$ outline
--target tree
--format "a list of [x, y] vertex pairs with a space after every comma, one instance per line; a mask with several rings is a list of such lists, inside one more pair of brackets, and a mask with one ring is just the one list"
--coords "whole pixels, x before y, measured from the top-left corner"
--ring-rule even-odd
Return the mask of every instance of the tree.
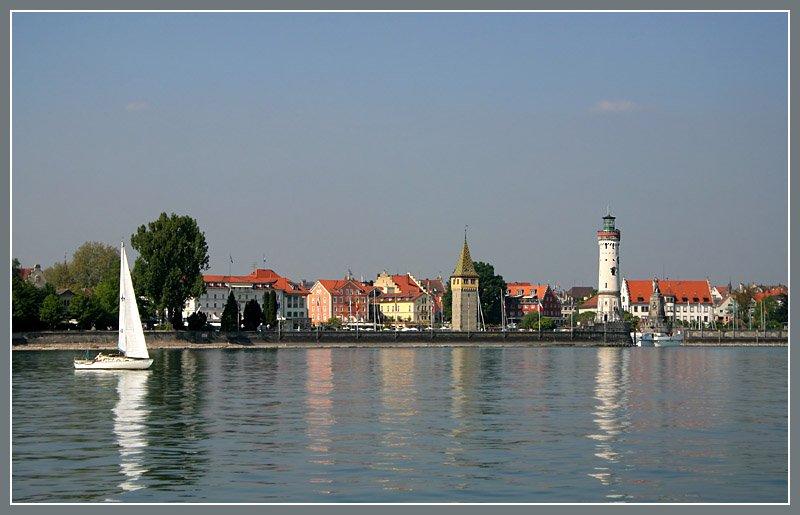
[[118, 281], [120, 256], [117, 247], [93, 241], [83, 243], [74, 253], [69, 268], [69, 274], [76, 289], [85, 288], [93, 289], [102, 281], [110, 276]]
[[746, 324], [749, 320], [750, 313], [754, 300], [755, 288], [743, 286], [735, 291], [731, 292], [731, 296], [734, 300], [736, 305], [736, 317], [741, 320]]
[[242, 322], [246, 331], [255, 331], [262, 321], [262, 311], [258, 303], [255, 299], [251, 299], [245, 304]]
[[628, 323], [632, 331], [637, 331], [640, 320], [638, 317], [636, 317], [631, 313], [627, 311], [623, 311], [623, 320]]
[[45, 297], [42, 303], [39, 314], [40, 320], [51, 329], [53, 329], [64, 319], [64, 307], [61, 300], [55, 294], [51, 293]]
[[271, 290], [264, 293], [263, 300], [264, 308], [262, 314], [262, 321], [266, 327], [274, 327], [277, 321], [277, 294], [275, 290]]
[[43, 271], [48, 283], [53, 285], [56, 288], [75, 288], [75, 283], [72, 277], [69, 265], [66, 263], [56, 263], [51, 267], [48, 268]]
[[330, 317], [325, 324], [326, 325], [332, 327], [337, 330], [341, 328], [342, 324], [341, 320], [335, 317]]
[[771, 316], [771, 320], [777, 323], [779, 328], [783, 327], [786, 324], [788, 324], [788, 296], [784, 294], [775, 296], [776, 302], [776, 306]]
[[231, 291], [226, 302], [221, 318], [221, 330], [227, 332], [239, 331], [239, 314], [238, 303], [235, 298], [233, 292]]
[[37, 329], [40, 325], [40, 312], [44, 299], [51, 294], [56, 294], [52, 284], [47, 283], [44, 288], [40, 289], [36, 287], [32, 284], [22, 279], [22, 277], [19, 261], [15, 258], [12, 262], [11, 280], [12, 284], [12, 331], [17, 332]]
[[478, 261], [474, 263], [475, 269], [479, 276], [479, 290], [480, 302], [486, 324], [501, 324], [502, 312], [501, 304], [507, 285], [502, 276], [495, 274], [494, 268], [491, 264]]
[[119, 312], [119, 266], [117, 263], [116, 270], [116, 277], [110, 273], [94, 288], [92, 298], [99, 311], [99, 316], [95, 323], [96, 327], [104, 329], [108, 327], [114, 328], [118, 328]]
[[577, 325], [586, 325], [594, 321], [596, 317], [596, 313], [592, 311], [588, 311], [579, 314], [575, 316], [574, 321]]
[[442, 298], [442, 304], [444, 319], [448, 321], [452, 321], [452, 290], [448, 287]]
[[71, 301], [69, 311], [70, 316], [77, 321], [79, 329], [91, 329], [92, 327], [105, 329], [109, 324], [109, 313], [103, 309], [95, 296], [91, 296], [84, 294], [77, 294]]
[[192, 314], [187, 318], [187, 322], [188, 330], [193, 331], [199, 331], [205, 329], [207, 321], [207, 315], [201, 311], [199, 311]]
[[540, 316], [539, 312], [528, 312], [522, 319], [519, 326], [523, 329], [528, 329], [539, 330], [540, 327], [542, 331], [551, 330], [555, 328], [556, 324], [552, 318], [544, 316]]
[[186, 300], [192, 297], [198, 297], [206, 291], [202, 273], [209, 268], [208, 250], [204, 234], [200, 230], [195, 220], [191, 217], [162, 213], [160, 217], [146, 226], [140, 226], [135, 234], [131, 236], [131, 246], [141, 254], [136, 258], [133, 274], [138, 293], [148, 296], [153, 300], [159, 312], [166, 311], [174, 329], [182, 329], [182, 308]]

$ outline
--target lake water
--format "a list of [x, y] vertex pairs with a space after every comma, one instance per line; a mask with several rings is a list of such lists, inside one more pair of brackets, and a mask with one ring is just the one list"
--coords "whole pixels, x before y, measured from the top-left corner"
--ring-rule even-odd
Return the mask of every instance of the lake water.
[[12, 502], [38, 502], [407, 503], [552, 503], [623, 502], [664, 503], [788, 503], [787, 348], [419, 348], [407, 349], [156, 350], [151, 371], [73, 371], [71, 361], [77, 352], [14, 352], [12, 358]]

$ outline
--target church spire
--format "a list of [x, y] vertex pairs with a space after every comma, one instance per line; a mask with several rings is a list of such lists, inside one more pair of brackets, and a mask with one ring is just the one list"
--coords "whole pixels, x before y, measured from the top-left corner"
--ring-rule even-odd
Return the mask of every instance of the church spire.
[[474, 267], [474, 264], [471, 257], [466, 237], [466, 229], [465, 232], [464, 244], [460, 256], [453, 274], [453, 276], [460, 277], [479, 277]]

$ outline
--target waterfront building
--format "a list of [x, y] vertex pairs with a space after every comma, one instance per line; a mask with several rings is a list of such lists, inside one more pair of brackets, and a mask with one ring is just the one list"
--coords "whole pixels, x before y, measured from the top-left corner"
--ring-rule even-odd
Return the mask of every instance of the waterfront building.
[[475, 269], [468, 246], [465, 233], [464, 243], [455, 269], [450, 278], [450, 287], [452, 291], [452, 329], [456, 331], [477, 331], [479, 327], [478, 314], [480, 308], [478, 295], [479, 277]]
[[720, 300], [715, 302], [714, 307], [714, 317], [717, 322], [720, 322], [725, 325], [729, 324], [733, 319], [735, 308], [735, 301], [731, 295], [726, 293]]
[[598, 295], [596, 317], [596, 322], [612, 322], [622, 320], [622, 312], [620, 296], [620, 270], [619, 259], [620, 231], [615, 228], [615, 217], [609, 213], [603, 219], [603, 228], [597, 232], [597, 238], [599, 249]]
[[375, 306], [375, 300], [379, 295], [379, 290], [373, 286], [361, 282], [351, 277], [339, 280], [322, 279], [316, 281], [310, 289], [308, 300], [308, 306], [311, 323], [315, 325], [324, 324], [333, 317], [344, 323], [367, 322], [370, 318], [370, 309]]
[[382, 294], [376, 299], [384, 321], [404, 326], [415, 326], [422, 325], [426, 327], [430, 326], [432, 318], [432, 300], [430, 296], [418, 289], [414, 291], [389, 293]]
[[378, 299], [378, 303], [385, 320], [400, 322], [407, 325], [430, 324], [431, 320], [441, 321], [442, 303], [445, 288], [441, 278], [417, 280], [411, 273], [390, 275], [385, 271], [379, 274], [373, 285], [382, 291], [383, 295]]
[[198, 298], [189, 299], [184, 306], [183, 313], [184, 319], [196, 312], [203, 312], [212, 326], [218, 326], [229, 294], [233, 292], [239, 306], [239, 313], [243, 314], [244, 307], [249, 300], [256, 300], [263, 311], [264, 293], [274, 290], [276, 294], [278, 317], [281, 322], [281, 327], [286, 329], [307, 328], [311, 326], [306, 305], [306, 298], [309, 292], [298, 283], [281, 276], [270, 269], [257, 269], [248, 276], [203, 275], [207, 292]]
[[[661, 280], [657, 283], [664, 298], [664, 307], [667, 318], [680, 321], [685, 325], [695, 326], [710, 324], [715, 318], [715, 305], [711, 291], [711, 284], [706, 280]], [[650, 309], [650, 296], [652, 292], [652, 280], [636, 280], [624, 279], [621, 292], [622, 308], [638, 318], [646, 318]]]
[[527, 314], [533, 312], [541, 312], [542, 316], [558, 319], [561, 318], [561, 302], [549, 285], [533, 285], [528, 282], [515, 282], [507, 284], [505, 299], [506, 301], [506, 313], [510, 323], [521, 319]]

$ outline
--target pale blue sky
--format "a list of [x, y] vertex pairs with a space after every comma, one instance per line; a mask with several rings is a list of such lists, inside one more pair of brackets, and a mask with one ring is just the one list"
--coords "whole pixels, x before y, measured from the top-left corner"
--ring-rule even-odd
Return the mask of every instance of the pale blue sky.
[[786, 13], [17, 13], [13, 14], [12, 252], [25, 266], [54, 264], [89, 239], [115, 245], [164, 211], [195, 217], [210, 244], [211, 273], [227, 274], [231, 254], [234, 274], [246, 274], [266, 256], [268, 268], [295, 279], [341, 278], [348, 270], [370, 279], [383, 270], [427, 277], [453, 272], [467, 223], [473, 259], [492, 263], [507, 281], [547, 282], [565, 287], [597, 284], [596, 232], [609, 204], [622, 232], [621, 271], [626, 278], [711, 279], [713, 283], [741, 282], [786, 283], [788, 277], [787, 64], [787, 17]]

